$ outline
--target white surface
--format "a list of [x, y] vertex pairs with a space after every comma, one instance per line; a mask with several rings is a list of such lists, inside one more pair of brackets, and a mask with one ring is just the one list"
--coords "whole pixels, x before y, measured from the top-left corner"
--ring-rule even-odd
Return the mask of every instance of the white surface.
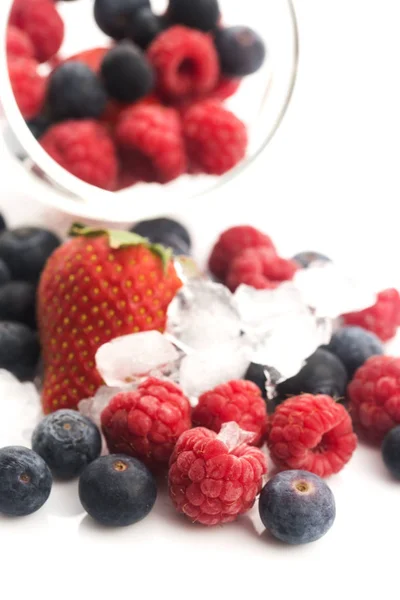
[[[192, 224], [198, 255], [203, 257], [217, 233], [231, 223], [247, 221], [259, 225], [272, 235], [283, 255], [314, 248], [346, 263], [348, 256], [363, 260], [363, 272], [381, 286], [399, 284], [399, 229], [396, 213], [400, 191], [398, 172], [400, 131], [398, 71], [400, 6], [397, 0], [296, 0], [301, 40], [301, 60], [299, 78], [294, 100], [280, 131], [261, 159], [243, 177], [215, 197], [213, 210], [204, 215], [201, 205], [191, 204], [187, 219]], [[193, 526], [176, 516], [164, 494], [160, 494], [155, 510], [144, 522], [123, 531], [97, 529], [82, 513], [76, 496], [76, 483], [56, 486], [46, 507], [34, 516], [20, 520], [0, 519], [2, 590], [8, 589], [7, 598], [64, 598], [160, 598], [222, 598], [226, 600], [248, 598], [347, 598], [356, 592], [359, 598], [374, 598], [397, 594], [400, 485], [391, 481], [382, 464], [378, 450], [360, 446], [348, 468], [329, 480], [337, 501], [337, 521], [326, 537], [313, 545], [293, 548], [276, 544], [262, 534], [256, 511], [236, 524], [210, 529]], [[18, 190], [18, 182], [8, 178], [7, 162], [1, 158], [0, 205], [12, 224], [28, 221], [49, 223], [63, 230], [71, 220], [28, 200], [29, 190]]]

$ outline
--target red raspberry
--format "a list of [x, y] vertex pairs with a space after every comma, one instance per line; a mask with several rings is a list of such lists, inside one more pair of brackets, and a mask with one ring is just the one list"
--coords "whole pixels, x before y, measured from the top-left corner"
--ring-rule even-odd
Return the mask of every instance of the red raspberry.
[[276, 287], [278, 282], [286, 281], [292, 279], [298, 267], [294, 261], [284, 259], [278, 256], [275, 251], [264, 247], [250, 248], [244, 250], [234, 258], [230, 266], [226, 280], [227, 285], [231, 291], [235, 291], [239, 285], [244, 284], [251, 286], [257, 289], [272, 289]]
[[158, 36], [148, 49], [148, 58], [156, 72], [159, 92], [164, 96], [171, 99], [176, 99], [206, 94], [216, 86], [219, 75], [219, 63], [217, 53], [211, 37], [207, 34], [181, 26], [173, 26]]
[[64, 24], [54, 4], [51, 0], [15, 0], [10, 19], [10, 23], [16, 26], [25, 32], [29, 37], [34, 47], [36, 59], [40, 62], [45, 62], [57, 53], [61, 46], [64, 36]]
[[103, 126], [92, 120], [71, 120], [52, 126], [40, 140], [42, 146], [54, 160], [72, 174], [86, 182], [103, 189], [113, 190], [116, 184], [118, 166], [116, 154], [113, 142]]
[[231, 227], [221, 234], [212, 251], [209, 261], [209, 269], [214, 276], [222, 281], [224, 281], [230, 265], [234, 258], [243, 250], [247, 248], [264, 247], [274, 250], [274, 245], [270, 237], [253, 227], [245, 225]]
[[29, 37], [22, 31], [15, 26], [9, 25], [7, 29], [6, 40], [6, 44], [7, 56], [17, 57], [34, 58], [34, 49]]
[[196, 428], [182, 434], [176, 445], [170, 461], [169, 480], [169, 490], [171, 498], [177, 510], [195, 522], [210, 526], [233, 521], [240, 515], [245, 513], [253, 506], [255, 499], [262, 487], [262, 477], [267, 471], [266, 459], [261, 450], [241, 442], [240, 434], [236, 442], [227, 438], [226, 429], [234, 424], [224, 425], [219, 435], [205, 428]]
[[187, 168], [186, 154], [182, 135], [180, 122], [177, 112], [173, 109], [160, 106], [144, 105], [134, 105], [123, 112], [117, 125], [115, 133], [117, 142], [125, 153], [130, 150], [141, 153], [148, 161], [155, 171], [155, 179], [161, 183], [169, 182], [186, 172]]
[[257, 435], [253, 441], [253, 445], [259, 445], [263, 442], [267, 426], [267, 416], [266, 405], [261, 395], [260, 389], [253, 382], [237, 380], [223, 384], [200, 396], [198, 404], [193, 411], [192, 416], [193, 423], [219, 433], [221, 426], [225, 423], [235, 421], [244, 431], [253, 432]]
[[134, 391], [121, 392], [113, 398], [101, 416], [102, 429], [111, 453], [121, 453], [136, 457], [152, 468], [161, 467], [167, 465], [177, 440], [182, 433], [191, 427], [190, 410], [189, 401], [178, 386], [168, 381], [163, 381], [153, 378], [149, 378]]
[[339, 472], [350, 459], [357, 445], [357, 438], [353, 431], [350, 415], [343, 406], [335, 402], [330, 396], [322, 395], [303, 394], [289, 399], [278, 407], [272, 417], [268, 439], [268, 444], [272, 459], [281, 470], [299, 469], [312, 472], [321, 477], [326, 477]]
[[31, 119], [37, 116], [40, 112], [44, 104], [46, 91], [46, 79], [40, 75], [37, 70], [38, 64], [34, 59], [21, 57], [11, 57], [8, 61], [9, 77], [16, 101], [22, 114], [25, 119]]
[[223, 101], [234, 95], [238, 90], [241, 83], [241, 79], [230, 79], [226, 77], [221, 77], [216, 86], [209, 94], [209, 98], [216, 100]]
[[350, 411], [356, 427], [370, 441], [380, 442], [391, 429], [400, 423], [400, 359], [387, 356], [374, 356], [369, 359], [357, 370], [355, 375], [348, 387], [348, 394], [350, 401]]
[[349, 313], [342, 316], [343, 322], [347, 325], [353, 325], [361, 327], [376, 334], [382, 341], [386, 342], [396, 335], [397, 328], [400, 324], [400, 297], [399, 292], [395, 289], [388, 289], [379, 293], [375, 305], [359, 312]]

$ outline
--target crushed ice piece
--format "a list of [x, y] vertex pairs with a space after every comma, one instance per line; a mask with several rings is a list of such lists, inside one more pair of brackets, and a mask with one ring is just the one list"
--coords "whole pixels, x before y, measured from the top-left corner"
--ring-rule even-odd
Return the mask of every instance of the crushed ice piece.
[[205, 277], [204, 273], [200, 269], [195, 260], [191, 256], [181, 256], [175, 257], [174, 261], [174, 265], [178, 276], [184, 284], [193, 279], [200, 279]]
[[256, 435], [254, 432], [249, 432], [241, 429], [239, 425], [235, 422], [229, 422], [223, 424], [217, 437], [221, 441], [225, 444], [230, 452], [232, 451], [242, 444], [246, 443], [249, 444], [255, 439]]
[[16, 445], [31, 446], [31, 437], [34, 429], [40, 420], [43, 417], [39, 393], [33, 383], [22, 383], [8, 371], [0, 370], [0, 405], [2, 412], [2, 418], [0, 421], [0, 446]]
[[158, 331], [149, 331], [136, 333], [116, 338], [100, 347], [96, 354], [96, 366], [105, 383], [109, 386], [114, 387], [130, 386], [134, 382], [139, 381], [151, 374], [172, 375], [174, 370], [174, 364], [179, 358], [179, 353], [172, 343]]
[[194, 350], [204, 350], [216, 345], [235, 340], [240, 336], [241, 329], [240, 316], [233, 302], [233, 297], [231, 293], [225, 286], [206, 280], [192, 280], [180, 289], [171, 303], [168, 310], [167, 333], [180, 349], [183, 345]]

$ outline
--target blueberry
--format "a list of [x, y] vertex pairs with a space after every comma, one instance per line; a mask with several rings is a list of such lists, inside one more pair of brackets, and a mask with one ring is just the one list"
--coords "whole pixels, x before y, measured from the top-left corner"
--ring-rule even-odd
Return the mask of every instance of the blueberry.
[[143, 7], [136, 12], [131, 23], [127, 29], [127, 34], [132, 41], [143, 49], [146, 49], [151, 43], [165, 28], [165, 22], [163, 18], [154, 14], [150, 7]]
[[36, 328], [36, 288], [34, 284], [27, 282], [12, 281], [0, 287], [0, 320], [5, 320], [23, 323], [34, 329]]
[[11, 280], [11, 273], [8, 267], [4, 261], [4, 260], [0, 259], [0, 287]]
[[265, 59], [266, 54], [266, 50], [264, 42], [258, 34], [248, 27], [237, 26], [218, 30], [215, 36], [215, 43], [219, 58], [222, 73], [229, 77], [242, 77], [256, 72], [262, 65]]
[[11, 446], [0, 449], [0, 513], [13, 516], [24, 516], [34, 513], [42, 507], [50, 495], [52, 484], [52, 476], [48, 467], [41, 457], [32, 450], [17, 446]]
[[121, 40], [129, 35], [129, 29], [130, 25], [133, 21], [136, 12], [143, 7], [150, 7], [150, 0], [95, 0], [94, 9], [94, 17], [97, 24], [101, 30], [109, 36], [117, 40]]
[[37, 283], [41, 273], [48, 259], [53, 252], [60, 244], [59, 238], [53, 233], [45, 229], [33, 227], [23, 227], [6, 231], [0, 234], [0, 258], [3, 259], [9, 268], [13, 279]]
[[186, 228], [177, 221], [167, 218], [157, 218], [149, 220], [142, 221], [134, 225], [130, 231], [148, 239], [153, 243], [158, 243], [171, 248], [175, 255], [190, 255], [192, 243], [190, 235]]
[[331, 262], [331, 259], [324, 255], [314, 251], [306, 251], [298, 254], [294, 256], [292, 260], [296, 262], [303, 268], [308, 268], [312, 263], [317, 262]]
[[215, 29], [218, 23], [220, 16], [220, 10], [218, 0], [169, 0], [169, 4], [167, 14], [169, 19], [172, 23], [181, 24], [191, 28], [198, 29], [204, 31], [209, 31]]
[[5, 369], [9, 371], [22, 381], [34, 378], [40, 355], [40, 348], [37, 334], [25, 325], [20, 323], [4, 321], [0, 321], [0, 369]]
[[346, 369], [338, 357], [325, 349], [319, 348], [312, 356], [308, 358], [305, 365], [297, 375], [283, 382], [277, 386], [277, 391], [278, 397], [275, 404], [285, 400], [287, 397], [298, 395], [303, 393], [316, 394], [326, 394], [337, 399], [344, 397], [348, 381]]
[[396, 479], [400, 479], [400, 426], [397, 426], [388, 433], [385, 438], [382, 445], [382, 452], [383, 460], [387, 468], [390, 472]]
[[82, 505], [91, 517], [102, 524], [112, 526], [125, 526], [133, 524], [141, 520], [147, 516], [153, 507], [157, 496], [157, 489], [155, 479], [148, 469], [137, 459], [123, 455], [110, 455], [99, 458], [86, 467], [80, 478], [79, 485], [79, 494]]
[[119, 44], [108, 52], [103, 61], [101, 67], [101, 72], [105, 86], [110, 96], [119, 102], [132, 103], [147, 95], [153, 89], [155, 80], [153, 70], [150, 64], [144, 54], [140, 49], [130, 42], [124, 41]]
[[99, 77], [86, 65], [82, 62], [78, 61], [70, 61], [59, 66], [50, 76], [48, 85], [47, 98], [48, 108], [53, 120], [58, 121], [73, 119], [99, 118], [105, 110], [108, 98], [106, 91]]
[[40, 139], [51, 125], [51, 121], [49, 117], [45, 115], [41, 115], [29, 121], [27, 121], [27, 125], [30, 130], [32, 134], [37, 140]]
[[99, 430], [95, 424], [87, 418], [72, 410], [59, 410], [43, 419], [33, 432], [32, 441], [32, 447], [46, 462], [55, 477], [62, 479], [71, 479], [79, 476], [87, 465], [100, 456], [102, 444], [101, 436]]
[[335, 501], [332, 491], [322, 479], [311, 473], [304, 471], [285, 471], [270, 479], [261, 492], [259, 502], [259, 511], [262, 522], [274, 537], [289, 544], [302, 544], [316, 541], [326, 534], [333, 524], [336, 514]]
[[4, 231], [7, 227], [6, 222], [3, 215], [0, 212], [0, 232]]
[[251, 363], [248, 368], [244, 377], [244, 379], [252, 382], [259, 387], [260, 390], [264, 399], [267, 399], [266, 389], [265, 387], [266, 381], [266, 377], [264, 371], [264, 366], [256, 363]]
[[356, 326], [348, 326], [340, 329], [334, 333], [329, 344], [328, 343], [327, 349], [341, 360], [347, 370], [349, 378], [352, 378], [358, 368], [362, 366], [369, 357], [376, 355], [381, 355], [385, 352], [383, 345], [379, 338], [373, 333]]

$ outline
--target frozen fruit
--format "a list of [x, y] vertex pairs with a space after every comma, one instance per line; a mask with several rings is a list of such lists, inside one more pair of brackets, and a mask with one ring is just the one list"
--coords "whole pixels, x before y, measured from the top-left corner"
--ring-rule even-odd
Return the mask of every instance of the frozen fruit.
[[304, 469], [324, 478], [340, 471], [350, 459], [357, 446], [357, 439], [353, 431], [351, 419], [345, 408], [326, 395], [318, 395], [304, 394], [287, 400], [277, 408], [271, 419], [268, 437], [268, 444], [273, 461], [281, 470], [298, 469]]
[[94, 9], [94, 16], [97, 24], [102, 31], [114, 39], [119, 40], [129, 36], [130, 26], [134, 19], [137, 11], [144, 7], [150, 7], [150, 0], [95, 0]]
[[155, 503], [157, 495], [157, 487], [154, 478], [148, 469], [137, 459], [122, 454], [105, 456], [99, 458], [86, 467], [79, 480], [79, 496], [83, 507], [93, 519], [104, 525], [111, 526], [126, 526], [131, 525], [145, 518], [151, 511]]
[[195, 104], [184, 112], [183, 119], [183, 129], [189, 160], [195, 172], [202, 172], [215, 175], [222, 175], [237, 165], [245, 156], [247, 148], [248, 138], [245, 124], [231, 112], [222, 106], [219, 102], [212, 100], [206, 100]]
[[267, 428], [267, 415], [265, 403], [257, 386], [249, 381], [237, 380], [222, 384], [200, 396], [197, 406], [193, 410], [192, 417], [194, 425], [204, 427], [219, 433], [221, 426], [225, 423], [234, 421], [244, 430], [255, 434], [251, 444], [260, 445], [264, 440]]
[[267, 471], [266, 457], [260, 449], [247, 445], [244, 441], [247, 437], [234, 422], [223, 426], [220, 434], [201, 427], [190, 430], [182, 434], [176, 445], [170, 461], [169, 480], [169, 490], [170, 496], [178, 512], [183, 514], [193, 522], [211, 526], [234, 521], [238, 516], [247, 512], [253, 505], [256, 497], [261, 489], [263, 476]]
[[49, 128], [52, 124], [52, 123], [49, 117], [45, 115], [40, 115], [35, 118], [27, 121], [27, 125], [35, 139], [39, 140]]
[[88, 66], [81, 62], [77, 61], [71, 61], [63, 64], [54, 70], [49, 79], [47, 93], [47, 104], [53, 120], [58, 121], [70, 119], [87, 119], [91, 118], [95, 119], [101, 116], [105, 109], [107, 102], [107, 94], [102, 83], [95, 73]]
[[129, 36], [137, 45], [143, 49], [146, 49], [153, 41], [166, 27], [165, 19], [161, 16], [154, 14], [150, 7], [146, 6], [136, 11], [134, 17], [127, 28], [127, 32]]
[[215, 36], [215, 43], [219, 58], [222, 73], [230, 77], [241, 77], [249, 75], [255, 72], [261, 67], [264, 62], [266, 54], [266, 50], [265, 45], [262, 39], [255, 31], [248, 27], [238, 26], [233, 27], [218, 29]]
[[324, 255], [314, 251], [305, 251], [295, 255], [292, 260], [296, 262], [300, 267], [305, 268], [309, 268], [313, 263], [322, 262], [331, 262], [331, 259]]
[[36, 287], [33, 283], [20, 281], [11, 281], [0, 286], [0, 320], [11, 321], [23, 323], [34, 329], [36, 328]]
[[218, 59], [212, 39], [207, 34], [180, 26], [174, 26], [161, 33], [148, 48], [148, 57], [156, 72], [158, 91], [164, 96], [170, 99], [181, 99], [187, 97], [200, 96], [209, 92], [216, 86], [219, 76]]
[[142, 51], [133, 44], [125, 40], [109, 51], [104, 58], [101, 67], [101, 72], [106, 89], [109, 95], [116, 100], [120, 102], [131, 103], [136, 101], [150, 93], [153, 88], [155, 80], [153, 70]]
[[398, 327], [400, 323], [400, 295], [397, 290], [390, 288], [379, 293], [375, 305], [359, 312], [342, 315], [342, 320], [345, 325], [352, 325], [361, 327], [376, 334], [382, 341], [386, 342], [395, 336]]
[[24, 324], [5, 321], [0, 321], [0, 368], [5, 369], [9, 371], [22, 381], [34, 378], [40, 355], [40, 348], [38, 338], [36, 333]]
[[188, 27], [205, 31], [210, 31], [216, 28], [220, 18], [220, 12], [218, 0], [186, 0], [169, 0], [167, 15], [169, 20], [173, 23], [181, 24]]
[[212, 274], [217, 278], [224, 281], [230, 265], [234, 258], [243, 250], [247, 248], [264, 247], [274, 250], [274, 245], [270, 237], [254, 227], [247, 225], [240, 225], [228, 229], [222, 233], [213, 248], [209, 261], [209, 267]]
[[0, 286], [1, 286], [7, 283], [11, 280], [11, 274], [9, 269], [4, 260], [0, 259]]
[[7, 56], [14, 56], [30, 58], [34, 58], [34, 49], [31, 41], [29, 37], [22, 31], [18, 28], [12, 25], [7, 26], [6, 43], [6, 48]]
[[345, 367], [339, 358], [327, 350], [319, 348], [312, 356], [308, 358], [305, 365], [297, 375], [283, 382], [277, 386], [277, 392], [280, 402], [286, 399], [290, 396], [295, 396], [303, 393], [314, 394], [324, 394], [332, 397], [336, 399], [343, 399], [345, 395], [348, 380], [348, 376]]
[[388, 356], [372, 356], [356, 372], [348, 387], [348, 394], [350, 401], [350, 411], [355, 425], [362, 435], [372, 441], [381, 442], [385, 435], [394, 427], [400, 423], [400, 358], [395, 358]]
[[306, 471], [294, 470], [281, 473], [270, 479], [261, 492], [259, 502], [259, 511], [262, 522], [274, 537], [286, 543], [293, 544], [302, 544], [316, 541], [325, 535], [333, 524], [336, 516], [336, 509], [334, 497], [332, 491], [320, 477]]
[[248, 248], [239, 253], [233, 260], [230, 265], [226, 279], [226, 284], [231, 291], [235, 291], [241, 284], [244, 284], [259, 289], [273, 289], [280, 282], [292, 279], [298, 267], [293, 261], [285, 259], [277, 255], [275, 251], [268, 248], [259, 247], [257, 248]]
[[121, 149], [128, 153], [129, 151], [138, 152], [147, 160], [149, 167], [153, 172], [152, 180], [164, 183], [171, 181], [186, 172], [187, 166], [186, 153], [178, 113], [173, 109], [155, 105], [142, 105], [133, 106], [122, 113], [115, 132], [116, 140]]
[[165, 328], [167, 307], [181, 284], [167, 250], [157, 245], [151, 245], [141, 237], [125, 231], [105, 231], [75, 226], [72, 231], [76, 237], [65, 244], [55, 252], [49, 261], [41, 279], [38, 292], [38, 316], [45, 367], [45, 375], [42, 398], [44, 410], [47, 414], [61, 408], [76, 408], [79, 401], [94, 395], [102, 380], [95, 367], [95, 355], [99, 347], [114, 338], [139, 331], [161, 330]]
[[90, 68], [93, 72], [98, 73], [100, 69], [102, 62], [105, 56], [109, 51], [111, 47], [95, 47], [76, 54], [70, 56], [63, 61], [66, 62], [77, 61], [83, 63]]
[[9, 446], [0, 449], [0, 513], [12, 516], [25, 516], [34, 513], [44, 505], [50, 495], [52, 484], [52, 477], [49, 468], [40, 456], [28, 448], [16, 446]]
[[93, 120], [70, 120], [55, 125], [49, 128], [40, 141], [41, 145], [52, 158], [65, 169], [80, 179], [94, 186], [107, 190], [114, 190], [117, 180], [118, 164], [116, 151], [112, 137], [108, 133], [105, 127]]
[[8, 61], [8, 68], [11, 86], [15, 97], [16, 102], [24, 118], [29, 119], [36, 117], [42, 109], [44, 104], [46, 91], [46, 82], [43, 76], [38, 73], [38, 64], [34, 59], [22, 57], [10, 57]]
[[180, 223], [174, 220], [167, 218], [158, 218], [139, 222], [132, 227], [131, 231], [148, 239], [153, 243], [159, 243], [172, 249], [175, 255], [189, 255], [191, 250], [191, 238], [186, 228]]
[[387, 468], [390, 472], [396, 479], [400, 479], [400, 425], [391, 430], [386, 436], [383, 442], [382, 447], [382, 454], [383, 460]]
[[350, 379], [352, 378], [357, 369], [363, 365], [369, 357], [376, 355], [382, 355], [385, 351], [382, 343], [376, 335], [360, 327], [352, 326], [339, 328], [333, 335], [330, 342], [327, 347], [328, 350], [339, 358], [347, 370]]
[[35, 429], [32, 436], [32, 449], [40, 455], [49, 467], [55, 477], [67, 480], [79, 476], [87, 465], [100, 456], [102, 446], [101, 433], [95, 424], [87, 418], [72, 410], [61, 410], [44, 418]]
[[0, 234], [0, 258], [4, 260], [11, 272], [13, 279], [28, 281], [33, 283], [37, 282], [44, 267], [48, 259], [53, 252], [60, 244], [60, 239], [52, 232], [46, 229], [35, 227], [20, 227], [5, 231]]
[[189, 401], [180, 388], [171, 382], [149, 378], [134, 391], [121, 392], [114, 397], [101, 415], [102, 429], [106, 439], [110, 452], [127, 454], [140, 459], [151, 468], [163, 467], [167, 465], [177, 440], [182, 433], [191, 427], [190, 408]]

